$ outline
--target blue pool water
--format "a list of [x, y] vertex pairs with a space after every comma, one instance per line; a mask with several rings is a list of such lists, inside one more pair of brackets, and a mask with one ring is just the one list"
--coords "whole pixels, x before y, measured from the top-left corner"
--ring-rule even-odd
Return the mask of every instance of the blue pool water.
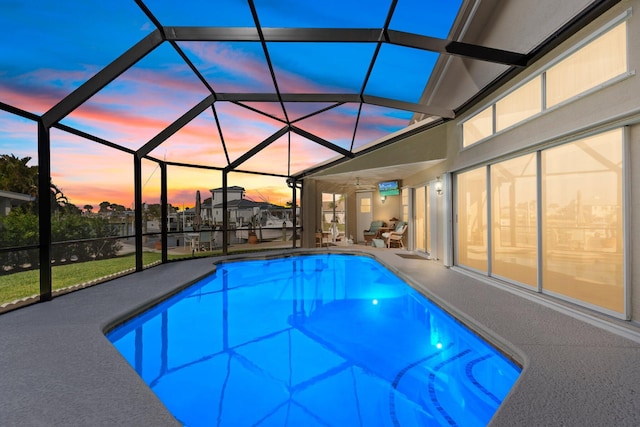
[[520, 369], [372, 258], [351, 255], [323, 254], [220, 264], [216, 272], [144, 313], [110, 331], [107, 336], [177, 419], [187, 426], [415, 426], [450, 425], [471, 426], [486, 425], [518, 377]]

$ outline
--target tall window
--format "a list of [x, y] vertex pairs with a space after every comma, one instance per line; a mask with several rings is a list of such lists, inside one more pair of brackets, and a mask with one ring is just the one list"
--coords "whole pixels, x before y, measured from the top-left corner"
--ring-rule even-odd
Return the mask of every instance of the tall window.
[[491, 269], [490, 274], [513, 282], [534, 287], [541, 283], [542, 291], [614, 313], [625, 314], [623, 170], [624, 131], [620, 128], [572, 142], [490, 165], [491, 199], [490, 210], [486, 205], [486, 168], [479, 168], [457, 175], [457, 264], [484, 272], [488, 271], [487, 242], [487, 214], [492, 224], [489, 252]]
[[490, 106], [467, 121], [463, 125], [463, 146], [465, 147], [490, 136], [493, 134], [493, 106]]
[[[515, 125], [547, 109], [569, 100], [606, 83], [628, 71], [627, 46], [627, 25], [625, 20], [608, 31], [601, 30], [602, 34], [524, 84], [467, 120], [462, 124], [463, 148], [489, 137], [495, 133]], [[547, 105], [542, 105], [544, 99]]]
[[372, 212], [371, 207], [371, 198], [369, 197], [362, 197], [360, 200], [360, 212], [363, 213], [370, 213]]
[[542, 111], [542, 79], [539, 75], [538, 77], [525, 84], [496, 103], [496, 132], [500, 131], [524, 120]]
[[601, 36], [546, 71], [547, 102], [548, 108], [553, 106], [601, 84], [627, 71], [626, 21]]
[[334, 241], [345, 234], [346, 202], [345, 196], [343, 194], [331, 193], [322, 193], [322, 230], [330, 233], [331, 237]]
[[486, 168], [482, 167], [457, 175], [457, 206], [458, 212], [457, 219], [458, 263], [465, 266], [481, 271], [486, 272], [488, 259], [487, 249], [487, 220], [486, 191]]
[[491, 166], [491, 177], [492, 205], [491, 209], [492, 227], [492, 274], [510, 279], [537, 288], [537, 236], [536, 155], [533, 153], [505, 161]]
[[621, 128], [544, 151], [542, 155], [542, 183], [543, 281], [543, 289], [618, 312], [624, 312], [624, 291], [623, 252], [622, 155], [623, 133]]

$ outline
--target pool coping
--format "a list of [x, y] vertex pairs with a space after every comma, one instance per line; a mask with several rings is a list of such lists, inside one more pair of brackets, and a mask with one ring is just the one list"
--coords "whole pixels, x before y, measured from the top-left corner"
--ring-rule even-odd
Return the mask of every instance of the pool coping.
[[167, 426], [179, 424], [107, 339], [103, 333], [132, 315], [177, 292], [215, 269], [215, 263], [246, 258], [262, 258], [324, 252], [363, 254], [377, 259], [443, 308], [450, 312], [523, 366], [523, 373], [491, 421], [491, 426], [536, 425], [588, 426], [593, 425], [640, 425], [640, 413], [637, 409], [640, 384], [640, 332], [632, 327], [626, 327], [632, 340], [553, 307], [460, 271], [445, 268], [439, 262], [398, 257], [404, 251], [356, 246], [278, 251], [216, 258], [205, 258], [169, 263], [56, 298], [50, 302], [30, 306], [0, 315], [0, 370], [3, 378], [0, 396], [0, 426], [43, 425], [142, 425]]

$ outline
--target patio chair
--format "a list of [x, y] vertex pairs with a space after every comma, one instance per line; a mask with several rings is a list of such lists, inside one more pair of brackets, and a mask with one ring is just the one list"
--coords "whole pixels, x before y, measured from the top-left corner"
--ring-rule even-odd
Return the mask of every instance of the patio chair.
[[388, 232], [382, 233], [382, 237], [386, 238], [386, 244], [387, 248], [391, 248], [392, 246], [397, 244], [399, 248], [404, 248], [403, 239], [408, 227], [408, 223], [400, 221], [396, 225], [395, 230]]
[[379, 220], [377, 221], [372, 221], [368, 230], [363, 231], [364, 240], [366, 245], [371, 244], [374, 238], [380, 238], [380, 228], [386, 227], [386, 222]]
[[214, 239], [212, 230], [209, 228], [204, 228], [200, 231], [199, 242], [201, 251], [210, 251], [213, 249]]
[[199, 251], [199, 232], [194, 231], [192, 227], [185, 227], [183, 231], [184, 231], [183, 235], [184, 247], [190, 247], [192, 252]]
[[325, 235], [328, 235], [328, 233], [324, 233], [321, 231], [319, 231], [315, 233], [315, 237], [316, 247], [322, 247], [329, 246], [328, 243], [328, 239], [325, 239]]

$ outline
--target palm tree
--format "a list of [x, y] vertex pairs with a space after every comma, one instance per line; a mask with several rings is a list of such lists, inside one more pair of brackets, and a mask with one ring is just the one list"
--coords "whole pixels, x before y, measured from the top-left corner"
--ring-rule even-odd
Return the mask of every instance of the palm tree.
[[37, 195], [38, 166], [27, 166], [32, 157], [26, 157], [20, 158], [12, 154], [2, 154], [0, 157], [0, 190], [8, 191], [35, 196]]
[[[29, 156], [21, 158], [11, 154], [2, 154], [0, 157], [0, 190], [9, 191], [38, 197], [38, 166], [29, 166], [28, 163], [33, 159]], [[54, 184], [50, 181], [50, 196], [54, 207], [64, 208], [71, 205], [62, 191]]]

